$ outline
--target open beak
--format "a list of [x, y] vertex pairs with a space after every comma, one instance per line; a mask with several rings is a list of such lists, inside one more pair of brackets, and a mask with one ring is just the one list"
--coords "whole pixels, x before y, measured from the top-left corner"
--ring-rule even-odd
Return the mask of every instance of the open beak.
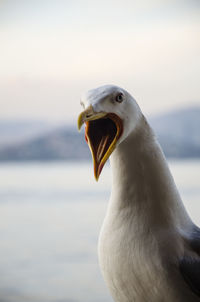
[[85, 128], [85, 137], [90, 149], [92, 155], [94, 167], [94, 175], [97, 181], [99, 177], [105, 163], [111, 154], [114, 150], [117, 142], [121, 135], [123, 130], [123, 126], [122, 121], [116, 114], [112, 113], [98, 112], [98, 113], [94, 111], [92, 106], [90, 106], [80, 114], [78, 118], [78, 129], [80, 130], [82, 125], [85, 123], [86, 127]]

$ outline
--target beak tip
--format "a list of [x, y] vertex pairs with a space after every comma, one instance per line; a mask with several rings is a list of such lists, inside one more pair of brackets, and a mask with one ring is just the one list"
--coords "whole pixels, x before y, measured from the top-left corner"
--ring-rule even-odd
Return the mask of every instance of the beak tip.
[[[97, 182], [98, 182], [100, 174], [98, 171], [98, 169], [94, 168], [94, 177], [96, 181]], [[95, 166], [96, 166], [96, 165], [95, 164]]]
[[82, 115], [81, 113], [78, 118], [77, 124], [78, 130], [79, 131], [80, 131], [83, 124], [83, 120]]
[[99, 176], [95, 175], [95, 179], [97, 183], [99, 179]]

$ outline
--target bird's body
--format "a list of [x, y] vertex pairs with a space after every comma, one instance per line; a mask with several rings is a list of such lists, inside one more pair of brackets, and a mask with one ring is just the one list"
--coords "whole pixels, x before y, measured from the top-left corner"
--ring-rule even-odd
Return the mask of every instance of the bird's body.
[[[102, 272], [107, 285], [113, 297], [116, 302], [200, 302], [200, 233], [198, 228], [193, 224], [184, 207], [164, 156], [151, 128], [139, 108], [135, 106], [136, 113], [132, 129], [128, 122], [130, 111], [125, 118], [121, 116], [125, 130], [110, 158], [112, 173], [112, 190], [107, 212], [99, 239], [99, 259]], [[87, 136], [90, 140], [91, 129]], [[95, 154], [96, 149], [92, 146]]]
[[[135, 133], [119, 145], [111, 156], [111, 165], [113, 177], [112, 192], [110, 202], [99, 240], [99, 256], [101, 269], [116, 302], [130, 302], [135, 301], [139, 302], [178, 301], [200, 301], [188, 288], [179, 272], [179, 259], [184, 257], [187, 238], [192, 231], [192, 224], [183, 206], [171, 175], [161, 150], [148, 124], [143, 119], [140, 133]], [[177, 293], [177, 289], [173, 289], [174, 283], [178, 276], [181, 290]], [[186, 288], [184, 293], [183, 286]]]

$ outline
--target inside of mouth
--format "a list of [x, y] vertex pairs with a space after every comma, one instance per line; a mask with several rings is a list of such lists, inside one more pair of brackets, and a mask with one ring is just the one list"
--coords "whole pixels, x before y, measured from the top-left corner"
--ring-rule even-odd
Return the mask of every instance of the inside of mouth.
[[93, 154], [97, 163], [100, 163], [107, 151], [109, 147], [112, 143], [114, 139], [117, 134], [117, 128], [115, 123], [112, 119], [108, 118], [101, 118], [103, 119], [92, 120], [94, 121], [89, 121], [87, 127], [87, 136], [89, 139], [91, 147], [93, 151]]

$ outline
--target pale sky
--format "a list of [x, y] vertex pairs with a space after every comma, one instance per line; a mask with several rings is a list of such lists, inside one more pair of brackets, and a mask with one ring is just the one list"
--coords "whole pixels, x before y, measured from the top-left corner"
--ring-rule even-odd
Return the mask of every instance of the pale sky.
[[98, 1], [92, 0], [0, 0], [0, 119], [15, 118], [32, 118], [69, 121], [74, 123], [81, 108], [79, 102], [81, 94], [86, 90], [105, 84], [116, 84], [128, 90], [136, 99], [145, 114], [153, 114], [182, 106], [194, 104], [200, 104], [200, 0], [194, 0], [119, 0], [104, 0]]

